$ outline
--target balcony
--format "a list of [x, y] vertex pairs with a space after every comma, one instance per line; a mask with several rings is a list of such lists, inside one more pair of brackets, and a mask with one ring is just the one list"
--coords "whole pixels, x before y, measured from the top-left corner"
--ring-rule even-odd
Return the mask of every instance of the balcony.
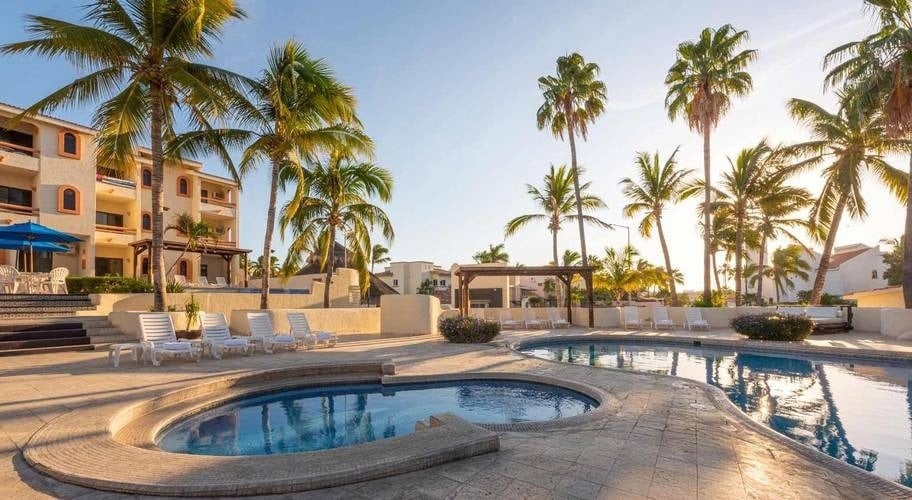
[[39, 166], [38, 152], [32, 148], [29, 148], [5, 142], [0, 142], [0, 165], [11, 167], [18, 170], [29, 172], [38, 172]]
[[200, 208], [201, 214], [213, 219], [228, 220], [236, 218], [236, 203], [226, 201], [210, 197], [203, 197], [201, 200], [201, 206]]
[[39, 209], [37, 208], [5, 203], [0, 203], [0, 224], [13, 224], [27, 222], [37, 222], [37, 218], [39, 214]]
[[123, 227], [100, 224], [95, 224], [95, 243], [102, 245], [111, 245], [124, 246], [136, 240], [136, 233], [135, 229]]
[[136, 200], [136, 185], [135, 181], [126, 180], [111, 176], [100, 174], [96, 174], [96, 184], [95, 189], [97, 198], [121, 202]]

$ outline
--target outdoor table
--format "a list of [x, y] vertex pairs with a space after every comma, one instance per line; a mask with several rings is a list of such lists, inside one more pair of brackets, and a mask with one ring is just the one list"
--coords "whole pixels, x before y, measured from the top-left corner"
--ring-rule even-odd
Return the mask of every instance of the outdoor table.
[[140, 355], [144, 349], [141, 343], [117, 343], [111, 345], [108, 354], [109, 361], [113, 359], [113, 366], [118, 368], [120, 360], [121, 352], [125, 350], [131, 352], [134, 361], [139, 362]]

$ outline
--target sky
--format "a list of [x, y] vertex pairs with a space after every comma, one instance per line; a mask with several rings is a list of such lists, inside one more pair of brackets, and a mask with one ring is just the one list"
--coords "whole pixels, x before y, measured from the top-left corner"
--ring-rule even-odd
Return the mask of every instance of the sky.
[[[607, 222], [632, 226], [631, 242], [647, 260], [663, 263], [658, 240], [642, 238], [635, 230], [637, 221], [623, 219], [620, 179], [635, 175], [633, 160], [636, 151], [659, 151], [663, 158], [680, 145], [680, 166], [702, 172], [702, 140], [682, 122], [670, 122], [664, 108], [664, 78], [679, 42], [696, 37], [701, 29], [730, 23], [751, 33], [747, 47], [759, 49], [759, 59], [750, 68], [755, 88], [747, 98], [736, 100], [712, 137], [712, 163], [715, 177], [728, 166], [727, 158], [767, 137], [773, 143], [807, 140], [807, 132], [788, 117], [784, 103], [795, 96], [834, 108], [835, 96], [824, 92], [822, 58], [829, 49], [873, 31], [874, 24], [859, 0], [674, 2], [578, 1], [556, 4], [552, 1], [514, 0], [360, 1], [240, 0], [249, 18], [229, 25], [211, 63], [257, 77], [272, 46], [294, 37], [315, 57], [325, 58], [340, 80], [355, 90], [360, 118], [376, 144], [375, 162], [394, 173], [394, 198], [386, 207], [397, 234], [389, 246], [393, 260], [428, 260], [443, 266], [471, 261], [471, 255], [493, 243], [504, 243], [513, 263], [542, 266], [551, 259], [550, 234], [544, 225], [534, 225], [505, 240], [502, 227], [512, 217], [537, 210], [525, 193], [525, 183], [539, 184], [550, 164], [569, 163], [569, 145], [536, 128], [535, 114], [542, 101], [536, 78], [555, 72], [555, 58], [574, 51], [600, 65], [609, 100], [606, 112], [591, 126], [588, 141], [578, 144], [578, 158], [593, 189], [609, 206], [597, 215]], [[0, 56], [0, 101], [26, 107], [79, 75], [63, 60]], [[902, 233], [904, 208], [869, 176], [862, 191], [870, 203], [867, 220], [843, 220], [836, 245], [861, 242], [872, 245]], [[668, 209], [665, 218], [673, 266], [685, 273], [685, 288], [698, 289], [702, 280], [702, 240], [698, 232], [695, 200]], [[23, 14], [36, 14], [77, 21], [84, 0], [5, 0], [0, 23], [0, 44], [25, 39]], [[265, 167], [244, 179], [241, 200], [240, 245], [261, 254], [268, 173]], [[589, 254], [602, 255], [605, 247], [624, 245], [627, 231], [586, 228]], [[89, 124], [93, 107], [57, 110], [54, 116]], [[566, 224], [560, 236], [559, 249], [579, 248], [576, 226]], [[795, 181], [814, 192], [820, 191], [819, 176], [810, 173]], [[225, 168], [215, 158], [203, 158], [206, 172], [225, 175]], [[908, 158], [890, 158], [896, 167], [906, 169]], [[287, 242], [278, 241], [278, 255], [283, 255]]]

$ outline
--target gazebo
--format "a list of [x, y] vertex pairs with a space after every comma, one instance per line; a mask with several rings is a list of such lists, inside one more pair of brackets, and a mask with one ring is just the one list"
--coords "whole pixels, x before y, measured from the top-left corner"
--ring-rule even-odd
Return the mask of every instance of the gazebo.
[[[593, 288], [592, 278], [595, 268], [591, 266], [492, 266], [480, 267], [467, 266], [459, 267], [455, 274], [459, 279], [460, 314], [464, 316], [468, 315], [469, 309], [469, 286], [472, 280], [479, 276], [554, 276], [563, 283], [569, 292], [573, 276], [579, 275], [585, 283], [588, 305], [588, 322], [590, 327], [594, 327]], [[572, 311], [570, 294], [568, 292], [566, 303], [568, 321], [572, 322]]]
[[[211, 244], [194, 249], [187, 249], [187, 253], [192, 253], [221, 256], [227, 262], [227, 281], [231, 284], [231, 267], [230, 263], [235, 256], [240, 256], [241, 261], [240, 263], [244, 278], [244, 287], [248, 286], [247, 257], [251, 250]], [[151, 250], [151, 239], [143, 239], [129, 244], [133, 249], [134, 276], [136, 276], [139, 257], [142, 253]], [[185, 250], [187, 244], [182, 242], [165, 240], [163, 243], [163, 250], [168, 250], [180, 252]]]

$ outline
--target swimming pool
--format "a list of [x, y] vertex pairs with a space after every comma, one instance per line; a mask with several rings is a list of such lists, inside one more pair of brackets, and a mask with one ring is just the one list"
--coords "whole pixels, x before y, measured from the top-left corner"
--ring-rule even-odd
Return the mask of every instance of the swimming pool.
[[157, 440], [159, 448], [171, 452], [210, 455], [263, 455], [332, 449], [412, 433], [417, 421], [426, 421], [431, 415], [449, 412], [473, 423], [494, 424], [556, 420], [588, 412], [599, 406], [595, 400], [576, 391], [544, 384], [509, 380], [465, 380], [431, 383], [386, 385], [346, 385], [290, 390], [242, 399], [203, 412], [180, 422], [165, 431]]
[[672, 375], [702, 382], [719, 387], [733, 403], [751, 418], [791, 438], [853, 465], [912, 487], [912, 393], [909, 382], [912, 377], [912, 364], [884, 364], [865, 360], [819, 359], [802, 355], [759, 353], [710, 348], [693, 348], [684, 346], [638, 345], [607, 341], [595, 342], [532, 344], [520, 348], [521, 352], [544, 359], [594, 366]]

